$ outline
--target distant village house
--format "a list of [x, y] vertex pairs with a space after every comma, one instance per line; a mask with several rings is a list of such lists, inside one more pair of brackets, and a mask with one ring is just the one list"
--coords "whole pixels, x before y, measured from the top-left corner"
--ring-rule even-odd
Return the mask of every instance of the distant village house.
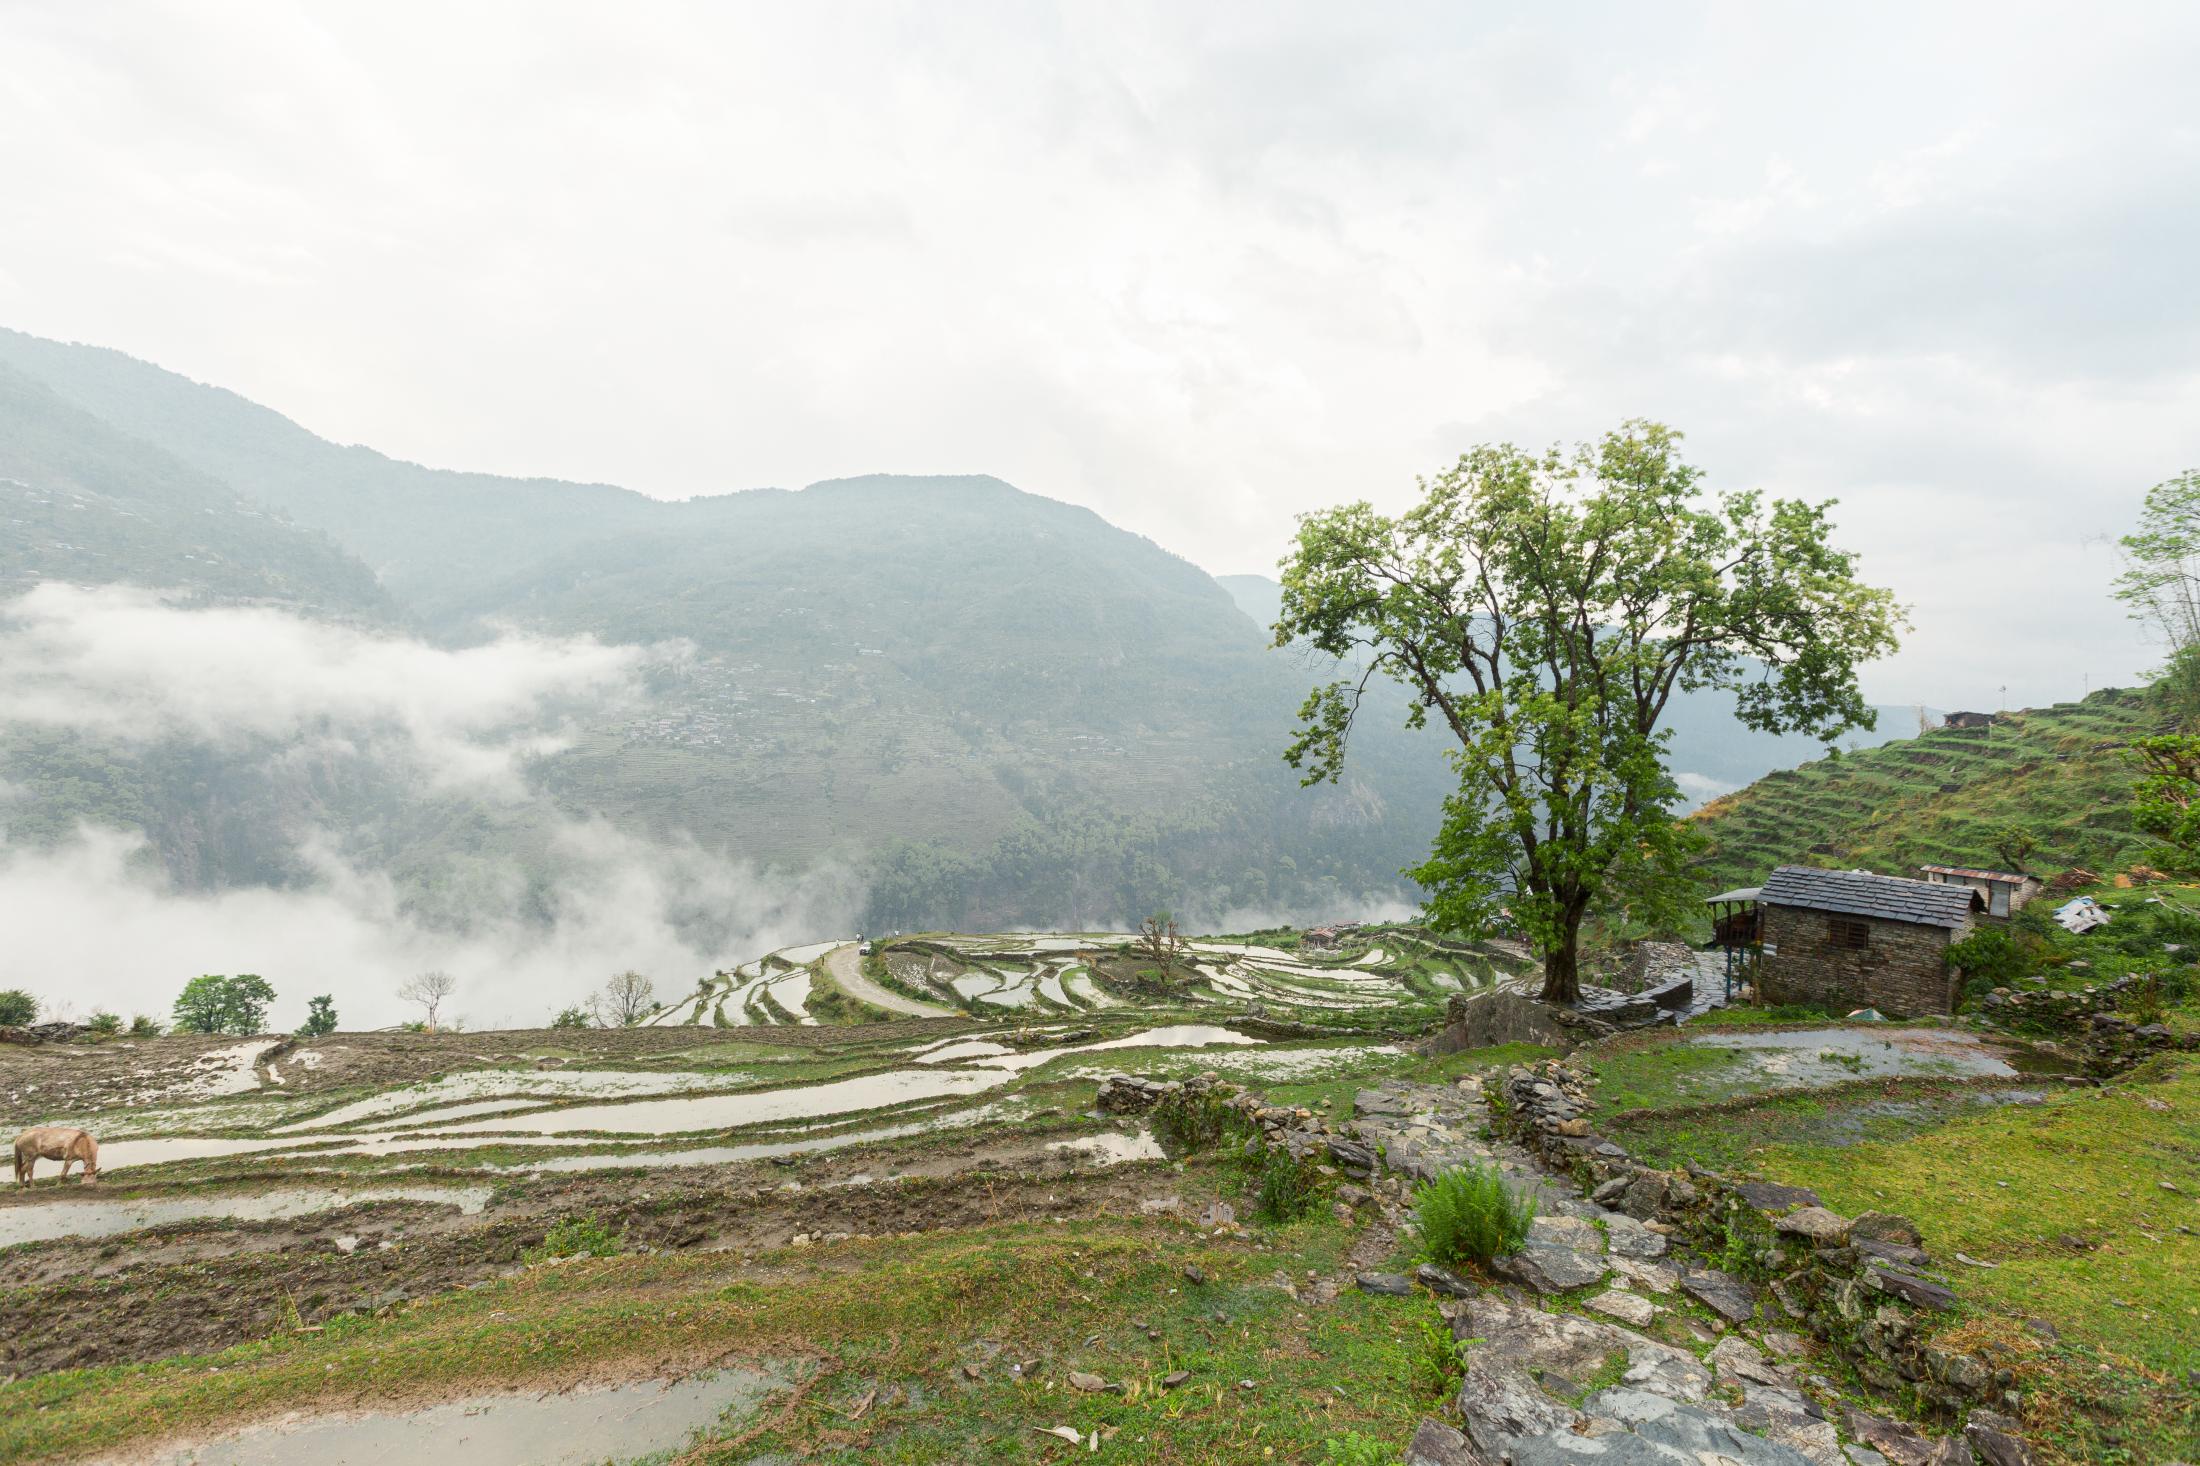
[[2041, 891], [2044, 884], [2039, 878], [2026, 874], [1940, 865], [1919, 866], [1920, 877], [1930, 883], [1967, 885], [1981, 893], [1986, 899], [1985, 915], [2006, 920]]
[[1944, 957], [1949, 945], [1967, 935], [1988, 904], [1986, 894], [1968, 883], [1906, 879], [1861, 872], [1781, 865], [1762, 885], [1757, 899], [1763, 946], [1759, 976], [1760, 999], [1773, 1004], [1804, 1004], [1843, 1012], [1864, 1007], [1899, 1016], [1952, 1012], [1955, 984]]

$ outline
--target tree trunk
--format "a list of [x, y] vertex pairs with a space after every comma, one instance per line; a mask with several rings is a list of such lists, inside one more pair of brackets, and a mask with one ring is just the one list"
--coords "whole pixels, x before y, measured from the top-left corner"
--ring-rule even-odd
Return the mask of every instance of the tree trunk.
[[1544, 959], [1545, 980], [1541, 995], [1543, 1001], [1571, 1005], [1579, 1001], [1578, 943], [1583, 911], [1573, 909], [1563, 916], [1558, 939]]

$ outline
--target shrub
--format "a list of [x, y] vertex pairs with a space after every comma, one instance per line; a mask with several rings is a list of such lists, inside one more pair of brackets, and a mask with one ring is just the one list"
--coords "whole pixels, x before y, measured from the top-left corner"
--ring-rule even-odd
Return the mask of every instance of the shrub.
[[97, 1010], [88, 1018], [87, 1027], [93, 1032], [104, 1036], [118, 1034], [122, 1028], [122, 1021], [119, 1015], [103, 1010]]
[[1428, 1259], [1444, 1266], [1470, 1262], [1483, 1264], [1522, 1247], [1537, 1211], [1533, 1196], [1509, 1186], [1493, 1167], [1470, 1165], [1446, 1173], [1415, 1189], [1415, 1204], [1423, 1250]]
[[587, 1029], [593, 1025], [588, 1013], [580, 1007], [574, 1006], [561, 1010], [553, 1020], [550, 1026], [554, 1029]]
[[21, 989], [0, 990], [0, 1026], [27, 1026], [35, 1022], [38, 1010], [37, 1000], [26, 991]]
[[1292, 1156], [1280, 1147], [1266, 1150], [1260, 1166], [1255, 1204], [1255, 1215], [1260, 1220], [1279, 1223], [1298, 1220], [1312, 1212], [1320, 1202], [1322, 1194], [1321, 1175], [1315, 1166]]
[[2038, 971], [2040, 964], [2036, 940], [1998, 927], [1982, 927], [1963, 940], [1950, 944], [1944, 957], [1949, 967], [1964, 974], [1963, 996], [1972, 1000], [1996, 986], [2008, 986]]
[[1241, 1139], [1250, 1136], [1253, 1128], [1240, 1112], [1231, 1107], [1220, 1093], [1210, 1090], [1184, 1090], [1164, 1097], [1154, 1108], [1151, 1122], [1153, 1131], [1165, 1147], [1179, 1155], [1208, 1149], [1228, 1139]]
[[550, 1227], [541, 1246], [523, 1250], [523, 1260], [530, 1263], [577, 1256], [611, 1257], [619, 1254], [622, 1249], [619, 1239], [596, 1217], [573, 1217], [560, 1220]]
[[135, 1014], [130, 1021], [128, 1032], [131, 1037], [138, 1038], [158, 1037], [163, 1031], [163, 1025], [149, 1015]]

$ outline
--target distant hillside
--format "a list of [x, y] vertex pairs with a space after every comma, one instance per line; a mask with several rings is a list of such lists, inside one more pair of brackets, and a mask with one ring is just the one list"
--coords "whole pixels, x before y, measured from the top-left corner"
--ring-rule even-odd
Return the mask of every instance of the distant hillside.
[[393, 608], [368, 568], [321, 535], [301, 528], [164, 451], [70, 405], [41, 384], [0, 366], [0, 596], [49, 578], [77, 584], [127, 584], [192, 591], [212, 600], [281, 602], [320, 612], [380, 616]]
[[322, 530], [367, 563], [390, 592], [424, 615], [520, 561], [550, 554], [639, 524], [663, 506], [631, 491], [605, 486], [430, 469], [321, 439], [278, 413], [218, 387], [203, 385], [111, 349], [55, 342], [0, 328], [0, 365], [35, 379], [70, 404], [227, 485], [236, 495], [282, 511], [300, 527]]
[[2148, 858], [2150, 842], [2131, 828], [2130, 805], [2134, 775], [2123, 749], [2132, 738], [2166, 730], [2167, 720], [2149, 691], [2108, 689], [2077, 702], [2006, 714], [1985, 730], [1942, 729], [1773, 774], [1705, 807], [1695, 818], [1714, 844], [1702, 867], [1707, 890], [1754, 885], [1778, 863], [1802, 863], [1904, 874], [1925, 863], [1999, 866], [1995, 837], [2013, 824], [2031, 831], [2040, 842], [2028, 865], [2043, 872], [2079, 865], [2107, 874]]

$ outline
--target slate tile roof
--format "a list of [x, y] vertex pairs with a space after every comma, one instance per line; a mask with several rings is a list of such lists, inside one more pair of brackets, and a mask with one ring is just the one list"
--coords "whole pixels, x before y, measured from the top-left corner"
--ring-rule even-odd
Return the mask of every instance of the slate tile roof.
[[1781, 905], [1954, 929], [1964, 927], [1973, 908], [1984, 905], [1980, 893], [1966, 885], [1927, 882], [1855, 871], [1836, 871], [1798, 866], [1777, 867], [1761, 887], [1761, 901], [1767, 905]]

